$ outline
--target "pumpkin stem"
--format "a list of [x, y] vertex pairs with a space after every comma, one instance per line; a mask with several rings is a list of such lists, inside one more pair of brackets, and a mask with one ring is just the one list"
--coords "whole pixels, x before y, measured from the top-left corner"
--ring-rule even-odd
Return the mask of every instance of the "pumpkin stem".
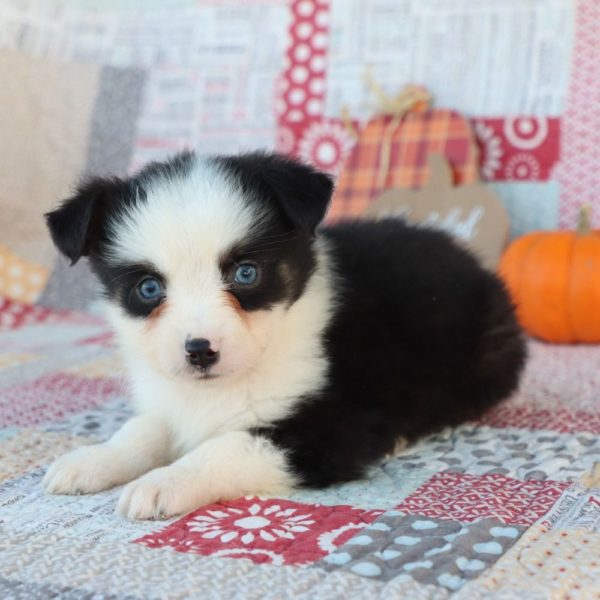
[[591, 223], [591, 206], [588, 204], [583, 204], [580, 208], [578, 220], [577, 231], [578, 235], [586, 236], [590, 234], [592, 228]]

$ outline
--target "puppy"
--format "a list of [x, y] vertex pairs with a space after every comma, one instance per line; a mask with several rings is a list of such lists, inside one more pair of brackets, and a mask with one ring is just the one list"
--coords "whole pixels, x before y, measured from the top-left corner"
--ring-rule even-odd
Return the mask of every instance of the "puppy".
[[315, 231], [325, 213], [332, 191], [331, 178], [300, 163], [280, 156], [259, 153], [207, 158], [184, 153], [165, 163], [152, 163], [130, 179], [92, 179], [46, 218], [54, 243], [73, 263], [87, 255], [102, 285], [108, 317], [116, 331], [127, 366], [135, 416], [106, 443], [80, 448], [55, 461], [42, 482], [50, 494], [92, 493], [126, 483], [117, 510], [130, 519], [167, 518], [212, 502], [251, 494], [280, 495], [298, 486], [319, 487], [359, 478], [402, 439], [407, 441], [478, 416], [515, 391], [525, 357], [524, 341], [501, 282], [443, 233], [409, 226], [398, 220], [347, 222]]

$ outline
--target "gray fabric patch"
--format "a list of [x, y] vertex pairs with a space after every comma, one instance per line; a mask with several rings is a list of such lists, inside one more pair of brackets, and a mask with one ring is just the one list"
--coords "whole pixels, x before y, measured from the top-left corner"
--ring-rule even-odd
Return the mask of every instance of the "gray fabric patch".
[[502, 430], [488, 427], [475, 427], [471, 425], [463, 425], [454, 429], [442, 432], [421, 440], [390, 461], [388, 465], [388, 471], [412, 469], [419, 470], [425, 468], [438, 472], [464, 473], [475, 476], [497, 474], [523, 480], [539, 480], [570, 481], [577, 480], [596, 463], [600, 461], [600, 437], [591, 433], [567, 434], [555, 432], [506, 428]]
[[526, 528], [521, 526], [508, 525], [496, 519], [490, 518], [466, 524], [452, 520], [440, 520], [414, 515], [405, 515], [397, 511], [389, 511], [368, 526], [342, 546], [319, 562], [318, 566], [331, 570], [340, 568], [358, 575], [385, 581], [400, 579], [412, 579], [420, 583], [436, 585], [454, 591], [463, 586], [466, 582], [479, 576], [499, 558], [516, 542]]
[[55, 598], [59, 598], [62, 600], [126, 600], [135, 598], [132, 596], [128, 596], [102, 593], [78, 589], [66, 588], [48, 584], [41, 584], [33, 582], [16, 581], [0, 577], [0, 597], [4, 600], [45, 600]]
[[[140, 110], [145, 80], [145, 72], [139, 69], [106, 66], [102, 68], [98, 94], [96, 98], [89, 133], [87, 161], [83, 176], [125, 174], [131, 159], [135, 137], [137, 120]], [[39, 304], [56, 309], [66, 309], [83, 310], [98, 296], [98, 286], [86, 260], [82, 260], [72, 268], [64, 257], [58, 257], [46, 287], [39, 300]]]
[[107, 403], [96, 409], [76, 414], [62, 421], [47, 424], [43, 429], [51, 432], [83, 436], [94, 436], [101, 440], [105, 440], [109, 438], [129, 419], [133, 416], [133, 412], [126, 400], [116, 400], [111, 402]]
[[47, 284], [39, 299], [39, 304], [50, 308], [59, 309], [84, 310], [98, 297], [98, 284], [89, 266], [87, 259], [82, 259], [76, 265], [71, 266], [66, 258], [59, 256], [55, 264]]
[[136, 131], [136, 125], [141, 105], [146, 73], [141, 69], [106, 66], [102, 68], [100, 85], [93, 112], [88, 149], [86, 175], [124, 174], [130, 163]]

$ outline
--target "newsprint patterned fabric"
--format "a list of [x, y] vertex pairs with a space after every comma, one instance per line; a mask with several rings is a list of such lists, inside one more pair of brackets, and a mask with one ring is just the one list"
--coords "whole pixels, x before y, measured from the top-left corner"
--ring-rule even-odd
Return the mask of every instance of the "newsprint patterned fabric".
[[562, 347], [530, 342], [530, 362], [519, 394], [480, 421], [433, 435], [373, 468], [367, 479], [321, 491], [299, 492], [284, 498], [249, 497], [203, 507], [178, 519], [162, 522], [130, 522], [113, 513], [119, 489], [88, 496], [45, 496], [39, 484], [48, 463], [68, 449], [108, 438], [129, 415], [126, 388], [111, 335], [102, 320], [94, 316], [3, 301], [0, 308], [0, 422], [0, 596], [4, 598], [274, 598], [520, 598], [600, 598], [600, 434], [600, 347]]

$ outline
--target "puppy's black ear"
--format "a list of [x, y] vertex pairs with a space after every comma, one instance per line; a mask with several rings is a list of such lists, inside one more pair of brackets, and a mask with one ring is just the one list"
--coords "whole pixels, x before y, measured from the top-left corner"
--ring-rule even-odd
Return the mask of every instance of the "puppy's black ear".
[[265, 158], [262, 174], [264, 180], [274, 193], [290, 220], [299, 228], [312, 233], [324, 217], [333, 192], [333, 182], [331, 177], [306, 164], [277, 155], [273, 155]]
[[88, 255], [96, 242], [102, 237], [105, 219], [109, 209], [115, 199], [121, 195], [127, 183], [119, 179], [94, 178], [81, 185], [77, 190], [74, 196], [64, 201], [61, 206], [45, 215], [46, 221], [54, 243], [61, 253], [70, 259], [73, 266], [83, 256]]
[[325, 215], [333, 190], [333, 181], [331, 177], [302, 162], [276, 154], [253, 153], [222, 159], [225, 165], [238, 173], [243, 187], [254, 187], [257, 180], [271, 192], [293, 225], [312, 234]]

